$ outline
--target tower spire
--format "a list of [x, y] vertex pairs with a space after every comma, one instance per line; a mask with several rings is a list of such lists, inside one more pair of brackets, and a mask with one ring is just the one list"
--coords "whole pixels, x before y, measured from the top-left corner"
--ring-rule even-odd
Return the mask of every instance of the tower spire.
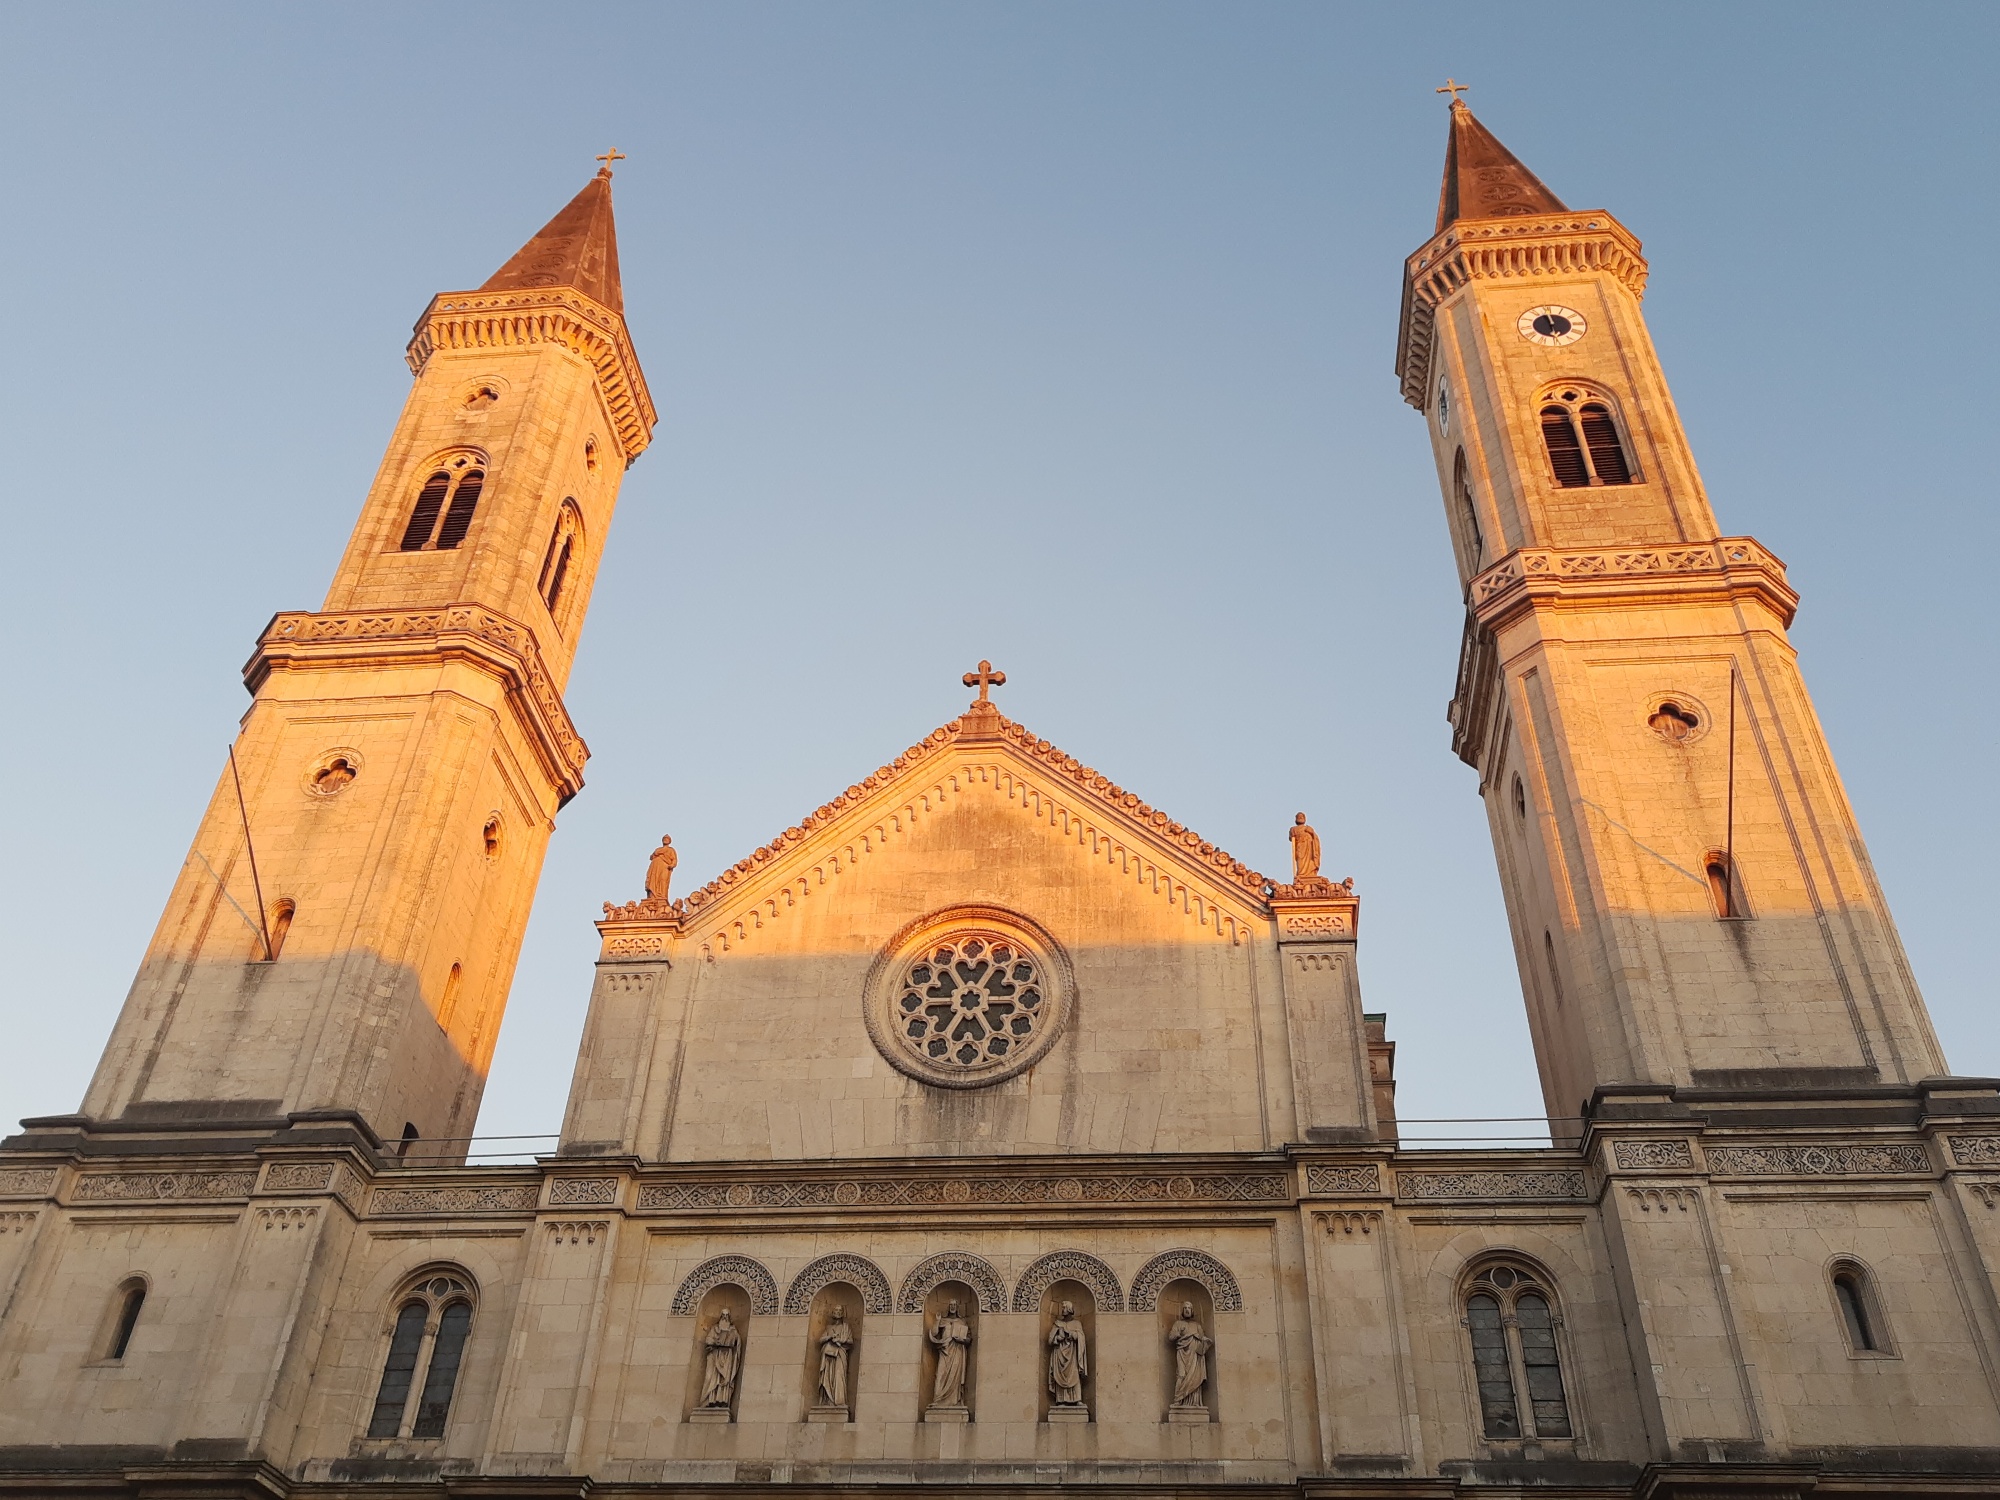
[[1454, 94], [1450, 109], [1450, 128], [1435, 233], [1441, 233], [1456, 220], [1567, 212], [1566, 206], [1475, 117], [1467, 105]]
[[483, 292], [525, 290], [558, 286], [573, 288], [622, 316], [622, 294], [611, 193], [611, 174], [609, 161], [583, 189], [511, 258], [478, 289]]

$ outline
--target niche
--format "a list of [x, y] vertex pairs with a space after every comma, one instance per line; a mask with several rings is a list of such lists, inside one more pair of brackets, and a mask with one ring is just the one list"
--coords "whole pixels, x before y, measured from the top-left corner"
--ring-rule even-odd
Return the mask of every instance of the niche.
[[[803, 1401], [807, 1422], [852, 1422], [861, 1363], [863, 1306], [860, 1291], [846, 1282], [831, 1282], [814, 1295], [810, 1310], [804, 1360]], [[829, 1365], [837, 1366], [838, 1360], [829, 1361], [821, 1342], [842, 1323], [846, 1333], [844, 1378]], [[823, 1376], [836, 1382], [838, 1401], [829, 1401], [827, 1392], [822, 1389]]]
[[[1177, 1422], [1219, 1421], [1217, 1398], [1217, 1336], [1212, 1299], [1207, 1288], [1197, 1280], [1181, 1279], [1168, 1283], [1160, 1293], [1157, 1306], [1158, 1346], [1161, 1352], [1163, 1421]], [[1183, 1305], [1191, 1306], [1191, 1318], [1211, 1342], [1201, 1356], [1207, 1377], [1198, 1396], [1206, 1415], [1199, 1414], [1193, 1406], [1176, 1407], [1174, 1401], [1180, 1378], [1180, 1357], [1171, 1337], [1174, 1327], [1181, 1320]]]
[[[1040, 1335], [1038, 1384], [1039, 1419], [1046, 1422], [1088, 1422], [1095, 1419], [1095, 1374], [1099, 1361], [1094, 1298], [1089, 1288], [1079, 1281], [1065, 1279], [1054, 1282], [1043, 1296], [1039, 1321]], [[1064, 1304], [1071, 1305], [1074, 1321], [1082, 1327], [1083, 1339], [1080, 1406], [1058, 1406], [1051, 1388], [1052, 1333], [1061, 1317]]]
[[[736, 1421], [750, 1324], [751, 1304], [747, 1290], [731, 1282], [714, 1286], [702, 1299], [697, 1311], [684, 1402], [685, 1419], [690, 1422], [730, 1423]], [[716, 1356], [715, 1378], [720, 1399], [711, 1406], [703, 1400], [709, 1390], [711, 1353], [707, 1342], [726, 1312], [735, 1335], [732, 1358], [725, 1358], [726, 1350], [713, 1351]]]
[[[918, 1389], [918, 1410], [921, 1419], [928, 1422], [972, 1421], [975, 1408], [976, 1373], [979, 1355], [978, 1300], [972, 1288], [961, 1281], [944, 1281], [926, 1295], [923, 1312], [923, 1336]], [[964, 1376], [956, 1407], [938, 1400], [937, 1383], [941, 1347], [932, 1339], [944, 1322], [953, 1318], [964, 1324], [970, 1341], [964, 1346]]]

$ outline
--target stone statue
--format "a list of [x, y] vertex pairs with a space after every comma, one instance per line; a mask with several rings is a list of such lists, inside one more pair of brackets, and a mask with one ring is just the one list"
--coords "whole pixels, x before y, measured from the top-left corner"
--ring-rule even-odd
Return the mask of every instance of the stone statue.
[[855, 1338], [845, 1318], [844, 1309], [836, 1305], [833, 1309], [830, 1321], [820, 1338], [819, 1402], [822, 1407], [846, 1408], [850, 1353]]
[[949, 1302], [946, 1313], [929, 1334], [929, 1341], [937, 1349], [937, 1361], [932, 1400], [933, 1405], [944, 1407], [959, 1407], [964, 1405], [970, 1338], [970, 1327], [960, 1316], [959, 1303], [954, 1300]]
[[721, 1311], [704, 1340], [706, 1353], [700, 1406], [704, 1408], [728, 1408], [731, 1403], [739, 1366], [741, 1335], [734, 1325], [729, 1311], [725, 1308]]
[[1064, 1301], [1049, 1334], [1048, 1388], [1055, 1406], [1083, 1406], [1082, 1382], [1088, 1373], [1087, 1341], [1082, 1323], [1076, 1316], [1073, 1302]]
[[678, 852], [672, 848], [670, 836], [663, 835], [660, 845], [650, 857], [645, 879], [645, 892], [648, 900], [664, 902], [668, 899], [669, 889], [673, 873], [678, 863]]
[[1321, 842], [1316, 832], [1306, 821], [1306, 815], [1300, 811], [1295, 818], [1295, 824], [1289, 832], [1293, 850], [1295, 886], [1320, 878]]
[[1205, 1408], [1204, 1390], [1208, 1377], [1207, 1353], [1214, 1346], [1197, 1319], [1192, 1302], [1181, 1303], [1180, 1315], [1171, 1328], [1168, 1338], [1176, 1353], [1175, 1381], [1171, 1407], [1187, 1409]]

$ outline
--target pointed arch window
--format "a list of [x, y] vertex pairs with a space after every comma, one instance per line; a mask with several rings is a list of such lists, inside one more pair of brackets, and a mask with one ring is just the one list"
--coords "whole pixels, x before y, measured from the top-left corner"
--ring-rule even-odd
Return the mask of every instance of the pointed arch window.
[[398, 548], [402, 552], [457, 549], [470, 530], [486, 478], [485, 462], [476, 455], [458, 454], [441, 461], [421, 484]]
[[370, 1439], [443, 1438], [475, 1310], [471, 1279], [460, 1271], [432, 1271], [425, 1273], [404, 1291], [392, 1325], [382, 1373], [366, 1434]]
[[574, 499], [565, 499], [558, 515], [544, 559], [538, 582], [538, 590], [551, 616], [560, 625], [562, 617], [561, 610], [566, 598], [565, 592], [574, 558], [582, 543], [582, 520]]
[[1630, 462], [1618, 419], [1609, 398], [1578, 384], [1556, 387], [1543, 395], [1539, 416], [1552, 477], [1559, 488], [1631, 484], [1639, 481]]
[[1561, 1322], [1552, 1291], [1539, 1271], [1504, 1261], [1478, 1269], [1468, 1286], [1463, 1301], [1483, 1432], [1488, 1441], [1568, 1439], [1574, 1435], [1559, 1346]]

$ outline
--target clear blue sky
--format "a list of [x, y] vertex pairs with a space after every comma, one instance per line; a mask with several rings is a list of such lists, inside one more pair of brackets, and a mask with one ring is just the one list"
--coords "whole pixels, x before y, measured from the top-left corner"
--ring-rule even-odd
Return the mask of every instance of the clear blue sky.
[[481, 1125], [491, 1133], [556, 1127], [587, 997], [599, 901], [637, 895], [647, 851], [670, 829], [694, 886], [959, 711], [959, 674], [985, 655], [1008, 670], [1004, 710], [1257, 866], [1283, 868], [1290, 814], [1304, 807], [1363, 894], [1363, 998], [1390, 1016], [1407, 1115], [1529, 1114], [1540, 1106], [1482, 810], [1443, 723], [1462, 617], [1421, 420], [1401, 404], [1391, 372], [1401, 258], [1429, 233], [1446, 126], [1435, 85], [1455, 74], [1482, 118], [1572, 206], [1609, 208], [1647, 242], [1648, 314], [1725, 531], [1756, 534], [1791, 564], [1806, 674], [1956, 1070], [2000, 1074], [1991, 947], [1996, 806], [1994, 418], [1995, 5], [1613, 6], [1539, 19], [1518, 5], [1106, 4], [10, 5], [0, 12], [8, 357], [0, 367], [10, 657], [0, 1119], [75, 1108], [246, 702], [236, 671], [273, 610], [317, 607], [408, 386], [401, 348], [431, 293], [478, 284], [619, 146], [618, 218], [630, 323], [662, 415], [654, 445], [629, 475], [568, 699], [596, 757], [553, 842]]

